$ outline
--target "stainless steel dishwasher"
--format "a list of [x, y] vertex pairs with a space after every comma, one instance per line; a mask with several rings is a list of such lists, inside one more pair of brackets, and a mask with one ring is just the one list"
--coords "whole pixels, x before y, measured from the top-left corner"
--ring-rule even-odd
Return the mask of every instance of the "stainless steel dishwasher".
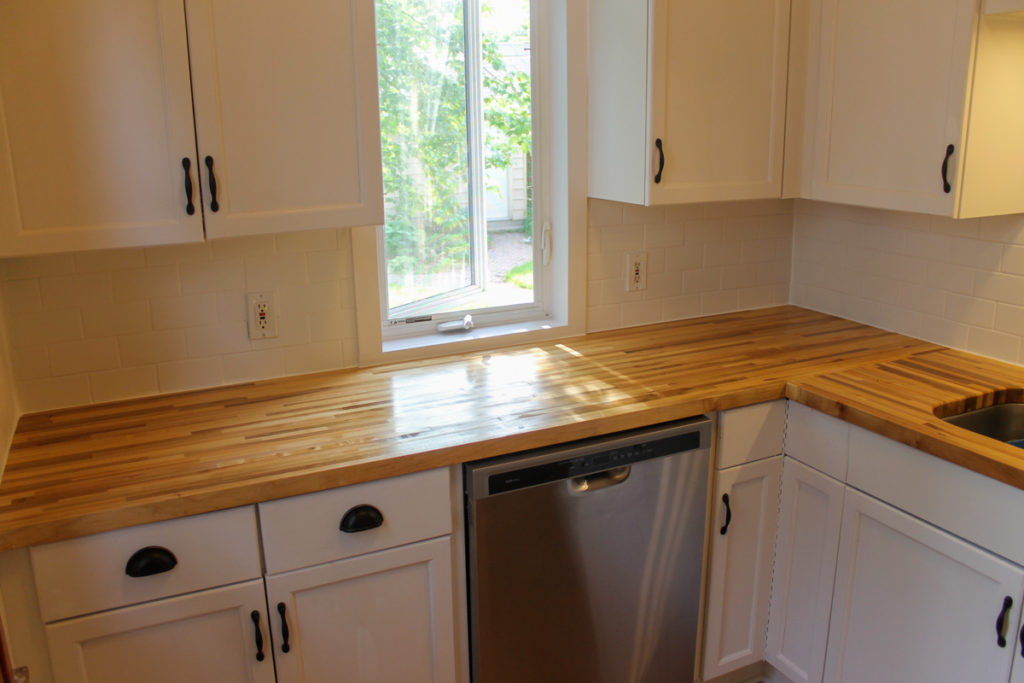
[[712, 421], [703, 417], [465, 465], [470, 604], [471, 664], [474, 683], [652, 683], [694, 681]]

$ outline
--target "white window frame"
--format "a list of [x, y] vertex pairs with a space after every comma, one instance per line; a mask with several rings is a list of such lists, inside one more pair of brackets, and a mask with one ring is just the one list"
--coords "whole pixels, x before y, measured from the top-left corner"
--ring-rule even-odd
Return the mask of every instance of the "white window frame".
[[[544, 226], [550, 226], [548, 211], [549, 128], [550, 112], [548, 74], [550, 70], [548, 17], [539, 7], [545, 0], [530, 0], [531, 71], [531, 125], [533, 149], [533, 256], [534, 302], [428, 314], [389, 321], [388, 289], [384, 231], [379, 231], [377, 252], [382, 319], [382, 339], [387, 340], [422, 337], [433, 334], [441, 323], [460, 320], [467, 314], [471, 315], [476, 328], [546, 319], [551, 308], [550, 265], [543, 265]], [[467, 125], [469, 132], [469, 202], [472, 248], [474, 252], [474, 279], [480, 287], [486, 287], [488, 274], [486, 264], [486, 232], [483, 146], [484, 116], [481, 90], [483, 61], [481, 40], [466, 41]], [[480, 36], [479, 0], [463, 0], [465, 33], [476, 38]]]
[[[537, 304], [526, 304], [473, 313], [475, 329], [465, 334], [440, 334], [436, 329], [440, 316], [421, 324], [388, 325], [383, 264], [383, 226], [352, 228], [352, 247], [359, 362], [363, 366], [565, 337], [584, 333], [586, 292], [586, 164], [587, 132], [586, 123], [587, 25], [586, 0], [531, 0], [533, 101], [534, 157], [534, 195], [535, 287]], [[402, 327], [399, 333], [385, 334], [387, 327]], [[541, 247], [548, 247], [546, 255], [541, 253]]]

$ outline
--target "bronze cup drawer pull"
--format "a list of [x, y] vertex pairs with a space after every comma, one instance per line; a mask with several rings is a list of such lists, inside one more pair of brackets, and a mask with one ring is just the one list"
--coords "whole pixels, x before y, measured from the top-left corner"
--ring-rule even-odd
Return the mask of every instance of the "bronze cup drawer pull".
[[126, 575], [137, 578], [163, 573], [172, 570], [177, 564], [177, 560], [174, 554], [168, 549], [157, 546], [149, 546], [136, 551], [129, 559], [125, 568]]
[[339, 526], [339, 530], [346, 533], [355, 533], [365, 531], [379, 527], [383, 524], [384, 519], [382, 513], [374, 506], [365, 504], [356, 506], [348, 510], [343, 516]]

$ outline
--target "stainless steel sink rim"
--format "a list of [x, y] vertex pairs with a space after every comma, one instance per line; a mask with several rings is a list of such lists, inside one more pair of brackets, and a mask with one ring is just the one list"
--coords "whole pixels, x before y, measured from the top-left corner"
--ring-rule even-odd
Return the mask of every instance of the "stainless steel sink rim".
[[991, 438], [1024, 448], [1024, 403], [1012, 402], [1001, 403], [943, 418], [948, 423]]

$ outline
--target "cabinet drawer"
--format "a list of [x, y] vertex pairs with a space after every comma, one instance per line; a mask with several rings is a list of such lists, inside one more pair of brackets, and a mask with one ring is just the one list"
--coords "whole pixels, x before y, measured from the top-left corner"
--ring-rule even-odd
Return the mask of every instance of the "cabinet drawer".
[[793, 401], [789, 406], [789, 419], [786, 431], [785, 444], [785, 454], [842, 482], [846, 480], [848, 460], [850, 424]]
[[[261, 577], [258, 537], [253, 506], [149, 524], [30, 548], [43, 621], [50, 622], [74, 616]], [[170, 570], [138, 577], [127, 576], [128, 562], [138, 551], [152, 546], [171, 552], [176, 563]]]
[[[259, 511], [267, 572], [274, 574], [451, 533], [451, 519], [450, 474], [443, 468], [259, 504]], [[383, 519], [379, 526], [356, 532], [342, 532], [340, 528], [343, 517], [350, 511], [361, 506], [371, 506], [379, 511]]]
[[724, 469], [745, 463], [764, 459], [782, 453], [784, 436], [786, 425], [786, 400], [778, 400], [719, 412], [718, 445], [718, 469]]

